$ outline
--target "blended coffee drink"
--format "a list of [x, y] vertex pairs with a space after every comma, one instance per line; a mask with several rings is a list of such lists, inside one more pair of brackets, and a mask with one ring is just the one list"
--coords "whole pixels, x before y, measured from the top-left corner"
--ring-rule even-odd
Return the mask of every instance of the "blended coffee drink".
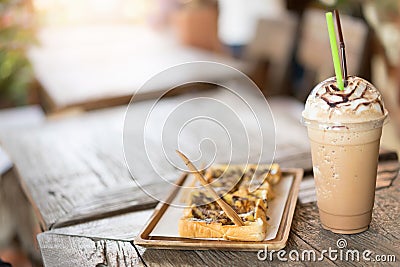
[[311, 146], [314, 176], [316, 185], [317, 201], [321, 222], [324, 228], [336, 233], [353, 234], [367, 230], [371, 220], [374, 202], [379, 149], [382, 127], [387, 115], [380, 93], [373, 85], [364, 79], [349, 75], [344, 91], [338, 89], [335, 78], [328, 79], [317, 85], [308, 97], [302, 116], [304, 123], [307, 127]]

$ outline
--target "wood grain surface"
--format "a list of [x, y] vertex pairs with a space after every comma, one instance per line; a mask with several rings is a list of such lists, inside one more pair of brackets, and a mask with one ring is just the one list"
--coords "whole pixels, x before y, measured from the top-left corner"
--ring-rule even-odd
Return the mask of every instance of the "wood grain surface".
[[[392, 186], [377, 191], [372, 223], [369, 230], [360, 234], [350, 235], [335, 234], [323, 229], [320, 225], [316, 203], [298, 204], [295, 213], [287, 246], [284, 250], [288, 253], [294, 248], [301, 253], [304, 250], [314, 250], [318, 258], [324, 249], [337, 249], [337, 240], [341, 238], [346, 239], [348, 249], [363, 251], [367, 249], [371, 250], [374, 255], [395, 255], [398, 261], [400, 254], [400, 246], [397, 241], [400, 237], [400, 231], [398, 225], [400, 218], [400, 208], [398, 204], [398, 198], [400, 191], [400, 179], [397, 177]], [[111, 222], [116, 230], [121, 225], [126, 225], [132, 222], [136, 216], [135, 213], [121, 217], [100, 220], [98, 224], [94, 222], [53, 230], [40, 234], [38, 238], [44, 260], [46, 266], [62, 266], [56, 263], [61, 262], [66, 263], [78, 262], [83, 266], [95, 266], [95, 264], [105, 262], [104, 259], [109, 252], [110, 258], [117, 257], [115, 251], [105, 252], [101, 246], [96, 246], [98, 240], [112, 244], [116, 247], [129, 248], [125, 250], [124, 255], [133, 261], [108, 266], [140, 266], [137, 255], [131, 242], [125, 241], [109, 240], [106, 233], [102, 239], [98, 233], [110, 232], [101, 230], [110, 228]], [[292, 261], [284, 262], [277, 260], [276, 253], [273, 262], [267, 260], [263, 261], [258, 260], [256, 252], [222, 251], [213, 250], [203, 251], [167, 250], [147, 249], [136, 246], [147, 266], [273, 266], [376, 266], [378, 263], [361, 261], [357, 262], [333, 261], [326, 257], [322, 262], [298, 262]], [[383, 266], [397, 266], [395, 262], [387, 262]], [[86, 255], [98, 255], [96, 261]], [[146, 213], [140, 212], [139, 220]], [[127, 227], [122, 227], [121, 232], [125, 231]], [[79, 232], [79, 228], [86, 229]], [[151, 216], [149, 211], [146, 216]], [[135, 233], [136, 228], [131, 233]]]
[[99, 240], [88, 238], [79, 238], [71, 236], [52, 234], [41, 234], [38, 237], [42, 250], [43, 261], [45, 266], [57, 267], [70, 266], [94, 266], [98, 267], [115, 266], [141, 266], [141, 261], [133, 246], [128, 242], [105, 240]]
[[158, 204], [158, 200], [153, 198], [145, 193], [142, 189], [154, 191], [160, 198], [164, 198], [171, 189], [172, 191], [172, 186], [166, 187], [164, 183], [155, 183], [149, 185], [143, 186], [143, 189], [138, 187], [136, 184], [122, 187], [117, 186], [109, 189], [107, 189], [93, 195], [90, 199], [79, 205], [78, 205], [71, 210], [64, 216], [57, 220], [52, 226], [52, 228], [56, 228], [73, 225], [99, 219], [105, 218], [123, 213], [153, 208]]
[[[34, 207], [44, 230], [49, 229], [51, 225], [81, 203], [90, 199], [95, 193], [115, 185], [133, 184], [123, 160], [121, 135], [122, 137], [123, 116], [124, 108], [115, 109], [87, 115], [82, 118], [73, 118], [62, 121], [51, 121], [39, 127], [31, 128], [27, 131], [18, 131], [14, 134], [2, 133], [2, 142], [14, 163], [23, 188]], [[98, 115], [102, 118], [98, 121]]]

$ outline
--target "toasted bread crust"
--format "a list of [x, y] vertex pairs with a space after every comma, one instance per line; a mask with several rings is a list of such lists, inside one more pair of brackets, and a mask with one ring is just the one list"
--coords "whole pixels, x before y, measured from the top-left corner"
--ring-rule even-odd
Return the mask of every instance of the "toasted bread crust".
[[245, 241], [261, 241], [265, 239], [266, 235], [267, 226], [265, 204], [259, 199], [255, 208], [255, 221], [246, 221], [244, 226], [228, 225], [224, 225], [218, 222], [208, 222], [199, 220], [195, 220], [192, 218], [181, 218], [178, 225], [180, 236], [191, 238], [222, 238], [230, 240]]
[[209, 223], [202, 221], [198, 221], [182, 218], [179, 222], [179, 232], [180, 236], [190, 238], [224, 238], [229, 240], [252, 241], [261, 241], [265, 239], [266, 235], [266, 231], [267, 223], [260, 218], [253, 222], [245, 222], [245, 226], [227, 225], [223, 225], [220, 223], [214, 223], [216, 222]]

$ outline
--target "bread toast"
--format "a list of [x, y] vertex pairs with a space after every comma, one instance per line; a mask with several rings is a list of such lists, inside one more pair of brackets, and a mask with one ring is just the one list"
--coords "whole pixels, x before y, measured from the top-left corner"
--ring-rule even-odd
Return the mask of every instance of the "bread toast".
[[[196, 238], [222, 238], [230, 240], [251, 241], [261, 241], [265, 239], [267, 230], [267, 223], [268, 219], [266, 214], [268, 206], [268, 201], [274, 198], [273, 186], [279, 182], [282, 175], [278, 164], [266, 165], [250, 165], [245, 166], [239, 165], [218, 165], [212, 166], [205, 171], [205, 176], [208, 182], [223, 200], [233, 208], [244, 222], [244, 226], [238, 226], [233, 223], [217, 203], [209, 196], [204, 188], [193, 189], [187, 197], [189, 207], [185, 209], [184, 215], [179, 222], [179, 233], [181, 237]], [[248, 190], [251, 184], [254, 190]]]

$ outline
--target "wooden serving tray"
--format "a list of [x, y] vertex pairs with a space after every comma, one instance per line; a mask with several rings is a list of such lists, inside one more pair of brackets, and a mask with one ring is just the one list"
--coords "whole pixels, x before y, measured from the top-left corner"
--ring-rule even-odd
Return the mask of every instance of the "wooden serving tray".
[[[201, 239], [161, 236], [154, 236], [150, 235], [155, 227], [166, 211], [169, 205], [176, 196], [180, 189], [180, 187], [176, 187], [167, 198], [165, 203], [159, 203], [149, 220], [143, 229], [134, 240], [134, 244], [150, 248], [167, 249], [200, 250], [207, 250], [211, 249], [218, 250], [235, 250], [248, 251], [264, 249], [267, 247], [270, 250], [278, 250], [284, 248], [287, 242], [291, 226], [293, 216], [296, 205], [300, 182], [301, 182], [303, 175], [303, 169], [292, 168], [294, 169], [282, 169], [283, 175], [291, 174], [294, 176], [284, 208], [283, 214], [279, 226], [276, 237], [274, 239], [257, 242], [240, 241]], [[186, 174], [181, 176], [176, 183], [178, 185], [183, 185], [188, 176]]]

